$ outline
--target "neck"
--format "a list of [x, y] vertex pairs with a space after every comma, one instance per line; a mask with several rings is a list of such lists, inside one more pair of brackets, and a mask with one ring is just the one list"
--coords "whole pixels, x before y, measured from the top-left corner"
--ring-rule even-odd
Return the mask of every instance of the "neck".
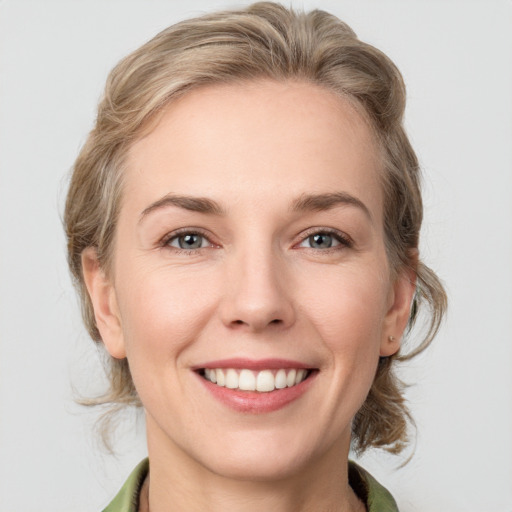
[[148, 449], [150, 461], [150, 478], [145, 484], [141, 498], [141, 511], [160, 512], [175, 510], [223, 512], [227, 510], [244, 510], [244, 512], [259, 512], [263, 510], [271, 510], [275, 512], [301, 512], [314, 510], [320, 512], [362, 512], [367, 509], [358, 498], [348, 484], [348, 448], [349, 440], [341, 446], [337, 446], [304, 468], [283, 475], [278, 478], [253, 480], [232, 478], [215, 472], [191, 457], [178, 447], [161, 437], [161, 433], [152, 428], [148, 430]]

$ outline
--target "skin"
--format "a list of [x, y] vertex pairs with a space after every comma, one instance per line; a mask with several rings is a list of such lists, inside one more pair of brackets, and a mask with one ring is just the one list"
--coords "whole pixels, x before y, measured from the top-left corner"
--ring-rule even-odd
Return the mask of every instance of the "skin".
[[[379, 356], [389, 356], [398, 350], [414, 291], [414, 279], [404, 274], [392, 277], [385, 248], [378, 153], [368, 125], [349, 103], [321, 88], [304, 82], [264, 82], [203, 87], [169, 104], [156, 129], [133, 145], [129, 154], [111, 272], [107, 277], [99, 266], [93, 248], [83, 253], [84, 274], [104, 344], [115, 359], [127, 357], [146, 415], [151, 480], [145, 484], [143, 504], [153, 511], [188, 510], [360, 511], [365, 509], [348, 485], [347, 464], [352, 419], [364, 401], [374, 377]], [[283, 358], [301, 361], [318, 370], [306, 393], [279, 410], [261, 414], [248, 414], [233, 410], [212, 397], [193, 369], [205, 362], [236, 357], [253, 359]], [[223, 213], [200, 213], [175, 204], [155, 206], [168, 194], [205, 198], [215, 201]], [[343, 201], [322, 209], [293, 208], [305, 194], [335, 194], [349, 195], [361, 203]], [[198, 250], [180, 249], [176, 231], [201, 232], [201, 246]], [[326, 232], [332, 235], [332, 247], [316, 246], [310, 236]]]

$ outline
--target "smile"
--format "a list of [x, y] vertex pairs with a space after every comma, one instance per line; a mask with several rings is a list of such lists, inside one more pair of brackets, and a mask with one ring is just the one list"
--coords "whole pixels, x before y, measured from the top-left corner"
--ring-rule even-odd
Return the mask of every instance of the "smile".
[[220, 387], [224, 387], [230, 389], [244, 391], [254, 391], [264, 393], [272, 392], [276, 390], [294, 387], [307, 379], [311, 372], [307, 369], [299, 368], [264, 369], [259, 371], [248, 369], [218, 368], [204, 368], [200, 373], [206, 380]]
[[208, 394], [225, 406], [239, 413], [256, 415], [269, 413], [279, 410], [300, 399], [313, 386], [319, 374], [319, 368], [313, 367], [306, 363], [287, 359], [270, 358], [264, 359], [238, 358], [232, 358], [205, 362], [191, 368]]

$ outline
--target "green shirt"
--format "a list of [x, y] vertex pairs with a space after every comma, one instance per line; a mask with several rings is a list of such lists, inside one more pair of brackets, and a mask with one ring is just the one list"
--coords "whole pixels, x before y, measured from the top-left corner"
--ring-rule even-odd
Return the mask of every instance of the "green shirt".
[[[368, 512], [399, 512], [395, 501], [389, 492], [382, 486], [367, 472], [350, 460], [349, 465], [349, 483], [359, 497], [366, 505]], [[113, 501], [105, 508], [103, 512], [138, 512], [139, 496], [141, 487], [149, 471], [149, 462], [146, 458], [135, 468]]]

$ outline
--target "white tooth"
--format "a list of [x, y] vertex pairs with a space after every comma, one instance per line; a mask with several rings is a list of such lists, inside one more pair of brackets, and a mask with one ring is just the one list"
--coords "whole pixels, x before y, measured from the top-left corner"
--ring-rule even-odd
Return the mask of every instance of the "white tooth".
[[275, 376], [275, 387], [278, 389], [282, 389], [287, 387], [287, 380], [286, 371], [283, 369], [279, 369], [281, 370], [278, 370]]
[[216, 383], [217, 382], [216, 371], [213, 369], [208, 369], [209, 375], [209, 379], [212, 383]]
[[228, 388], [233, 389], [237, 389], [239, 385], [239, 380], [237, 372], [233, 369], [228, 369], [226, 375], [225, 382], [225, 386]]
[[256, 378], [251, 370], [243, 369], [240, 373], [239, 378], [239, 382], [238, 386], [240, 390], [254, 391], [256, 388]]
[[258, 373], [256, 384], [256, 390], [260, 392], [267, 392], [275, 390], [275, 380], [273, 375], [270, 370], [263, 370]]
[[296, 371], [297, 370], [293, 369], [289, 371], [287, 375], [287, 386], [290, 387], [294, 385], [295, 383], [296, 375]]
[[208, 369], [204, 369], [204, 376], [206, 380], [207, 378], [207, 380], [211, 381], [210, 370]]
[[303, 380], [305, 373], [306, 373], [304, 369], [299, 369], [297, 372], [295, 380], [295, 384], [299, 384]]
[[217, 369], [215, 370], [216, 376], [216, 381], [217, 385], [221, 386], [225, 386], [225, 377], [224, 373], [222, 369]]

